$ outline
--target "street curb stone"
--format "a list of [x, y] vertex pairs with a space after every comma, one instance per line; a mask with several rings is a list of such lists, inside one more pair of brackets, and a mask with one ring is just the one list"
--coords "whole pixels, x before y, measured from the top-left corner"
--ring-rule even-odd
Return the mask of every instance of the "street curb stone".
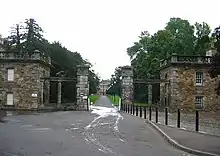
[[164, 132], [155, 124], [152, 122], [148, 120], [146, 120], [146, 124], [147, 123], [153, 127], [155, 129], [163, 136], [166, 141], [175, 147], [179, 149], [189, 153], [198, 155], [203, 156], [220, 156], [217, 154], [211, 153], [198, 150], [187, 147], [182, 145], [178, 143], [169, 136]]

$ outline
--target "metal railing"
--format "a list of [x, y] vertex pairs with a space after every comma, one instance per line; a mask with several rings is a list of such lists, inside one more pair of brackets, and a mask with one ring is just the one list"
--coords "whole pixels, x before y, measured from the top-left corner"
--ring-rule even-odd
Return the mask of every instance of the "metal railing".
[[[207, 133], [215, 134], [220, 135], [220, 113], [219, 116], [214, 115], [214, 114], [208, 117], [206, 112], [204, 112], [200, 110], [195, 110], [194, 112], [184, 111], [186, 110], [177, 109], [174, 111], [168, 108], [168, 107], [161, 109], [159, 107], [155, 106], [146, 106], [128, 105], [124, 105], [126, 104], [122, 105], [121, 110], [127, 113], [129, 113], [133, 115], [138, 116], [142, 118], [147, 119], [153, 122], [166, 125], [172, 126], [178, 128], [186, 129], [190, 130], [199, 131], [210, 130], [210, 128], [213, 128], [213, 131], [215, 130], [215, 132], [208, 132]], [[209, 121], [212, 119], [214, 121]], [[191, 127], [189, 127], [185, 126], [187, 125]]]

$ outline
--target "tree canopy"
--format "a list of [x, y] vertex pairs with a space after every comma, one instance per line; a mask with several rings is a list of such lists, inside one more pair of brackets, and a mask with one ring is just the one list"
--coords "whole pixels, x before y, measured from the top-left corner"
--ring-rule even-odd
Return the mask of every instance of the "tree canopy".
[[190, 24], [188, 20], [186, 20], [179, 18], [170, 18], [164, 29], [158, 31], [152, 35], [147, 31], [141, 32], [141, 34], [138, 41], [135, 41], [133, 46], [127, 48], [127, 53], [131, 59], [131, 64], [134, 70], [134, 78], [144, 79], [149, 78], [159, 78], [159, 73], [158, 69], [160, 64], [160, 60], [162, 60], [168, 57], [173, 53], [184, 55], [205, 55], [205, 52], [210, 48], [210, 44], [212, 39], [210, 26], [206, 22], [200, 23], [196, 22], [194, 25]]
[[[138, 40], [134, 42], [133, 46], [127, 48], [127, 53], [131, 59], [131, 64], [134, 70], [134, 79], [151, 79], [160, 78], [159, 69], [161, 60], [165, 59], [170, 56], [174, 53], [181, 55], [199, 55], [204, 56], [207, 50], [210, 50], [212, 43], [214, 42], [216, 48], [220, 51], [220, 27], [216, 28], [213, 35], [211, 34], [211, 30], [209, 25], [205, 22], [192, 24], [187, 20], [179, 18], [170, 18], [166, 25], [164, 29], [159, 30], [155, 33], [151, 35], [148, 31], [141, 32]], [[214, 58], [213, 56], [212, 64], [213, 64], [211, 72], [212, 76], [215, 77], [220, 74], [220, 56], [218, 52]], [[134, 90], [135, 88], [134, 97], [140, 96], [138, 90], [142, 90], [147, 86], [139, 86], [135, 83]], [[146, 99], [140, 99], [137, 101], [142, 101]], [[219, 89], [220, 91], [220, 84]], [[138, 95], [135, 94], [138, 93]]]

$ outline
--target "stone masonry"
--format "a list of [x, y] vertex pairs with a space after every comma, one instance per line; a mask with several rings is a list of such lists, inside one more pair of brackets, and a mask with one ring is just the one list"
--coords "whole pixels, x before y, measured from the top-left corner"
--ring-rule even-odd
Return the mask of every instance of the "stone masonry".
[[131, 66], [125, 66], [121, 68], [122, 70], [122, 82], [121, 86], [122, 90], [122, 100], [123, 104], [132, 104], [133, 98], [133, 70]]
[[[0, 68], [0, 76], [1, 80], [0, 93], [0, 107], [4, 107], [9, 108], [7, 107], [18, 109], [36, 109], [43, 104], [42, 97], [40, 96], [45, 95], [44, 101], [49, 101], [49, 83], [41, 83], [41, 77], [50, 77], [50, 63], [49, 59], [42, 55], [39, 51], [35, 51], [31, 57], [27, 56], [20, 56], [19, 54], [2, 52], [0, 54], [0, 61], [1, 59]], [[7, 69], [14, 69], [14, 81], [7, 81]], [[13, 93], [13, 106], [7, 106], [7, 93]], [[44, 89], [43, 91], [42, 86]]]
[[[165, 105], [165, 103], [171, 108], [175, 109], [178, 108], [183, 109], [189, 111], [193, 111], [197, 109], [207, 111], [220, 111], [220, 97], [217, 95], [215, 90], [220, 79], [211, 79], [208, 72], [210, 65], [209, 57], [193, 56], [181, 56], [173, 55], [170, 61], [168, 60], [165, 65], [161, 66], [160, 75], [160, 79], [166, 79], [170, 81], [170, 85], [161, 84], [160, 89], [161, 103]], [[203, 73], [202, 85], [196, 85], [196, 72], [200, 72]], [[195, 96], [203, 96], [203, 106], [199, 107], [195, 105]]]
[[88, 76], [89, 72], [89, 65], [78, 65], [77, 68], [77, 104], [78, 110], [89, 110], [88, 105], [89, 86]]

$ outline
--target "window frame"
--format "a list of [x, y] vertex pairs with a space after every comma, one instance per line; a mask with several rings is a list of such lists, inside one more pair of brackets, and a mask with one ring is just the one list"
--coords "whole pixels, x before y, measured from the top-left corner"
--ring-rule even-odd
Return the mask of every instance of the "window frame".
[[204, 96], [198, 95], [196, 96], [195, 97], [195, 105], [198, 106], [203, 107], [204, 105]]
[[[7, 68], [7, 81], [12, 82], [14, 81], [14, 68]], [[13, 74], [11, 76], [12, 78], [10, 80], [9, 76], [10, 78], [9, 74], [10, 76], [9, 71], [13, 71]]]
[[[6, 105], [9, 106], [14, 106], [14, 94], [11, 92], [7, 92], [6, 95]], [[12, 104], [8, 104], [8, 95], [12, 95]]]
[[[203, 83], [204, 73], [200, 71], [196, 71], [195, 76], [195, 80], [196, 86], [203, 86]], [[197, 82], [198, 80], [199, 82]], [[200, 81], [201, 81], [202, 82], [200, 82]]]

